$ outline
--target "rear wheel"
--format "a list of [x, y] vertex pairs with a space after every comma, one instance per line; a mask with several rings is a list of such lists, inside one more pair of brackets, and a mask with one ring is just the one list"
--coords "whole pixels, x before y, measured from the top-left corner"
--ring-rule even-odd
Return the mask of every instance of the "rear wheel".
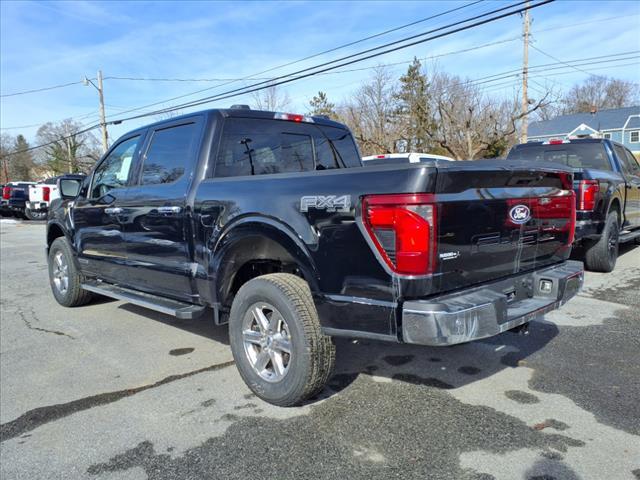
[[47, 211], [34, 211], [28, 208], [26, 209], [25, 210], [25, 217], [29, 220], [35, 221], [39, 220], [43, 220], [47, 218]]
[[234, 358], [241, 376], [250, 389], [263, 400], [279, 406], [290, 406], [298, 404], [321, 391], [332, 372], [335, 361], [335, 346], [331, 338], [322, 334], [317, 314], [308, 285], [304, 280], [293, 275], [279, 273], [261, 276], [249, 281], [240, 288], [234, 300], [230, 315], [230, 342]]
[[585, 245], [585, 265], [588, 270], [598, 272], [611, 272], [615, 267], [617, 259], [619, 246], [619, 222], [617, 213], [611, 212], [607, 217], [602, 234], [598, 241]]
[[91, 293], [84, 290], [81, 287], [83, 277], [73, 261], [73, 254], [65, 237], [58, 237], [52, 244], [49, 251], [48, 264], [50, 284], [54, 296], [60, 305], [68, 307], [73, 307], [83, 305], [89, 302], [92, 297]]

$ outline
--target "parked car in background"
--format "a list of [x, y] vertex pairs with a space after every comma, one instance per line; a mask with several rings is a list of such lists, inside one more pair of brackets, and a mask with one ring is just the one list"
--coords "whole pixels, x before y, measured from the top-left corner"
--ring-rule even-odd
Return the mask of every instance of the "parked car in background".
[[525, 160], [533, 163], [542, 162], [553, 162], [571, 168], [574, 174], [574, 187], [577, 205], [576, 241], [584, 246], [584, 258], [587, 269], [600, 272], [610, 272], [615, 268], [619, 243], [640, 240], [640, 164], [633, 154], [621, 144], [607, 139], [590, 139], [553, 140], [542, 142], [532, 142], [514, 146], [507, 156], [507, 160]]
[[58, 185], [59, 180], [64, 178], [82, 180], [85, 175], [77, 174], [68, 174], [50, 178], [29, 187], [29, 199], [26, 204], [25, 211], [26, 218], [32, 220], [39, 220], [46, 219], [50, 203], [54, 200], [60, 197]]
[[368, 166], [398, 164], [396, 165], [405, 164], [414, 164], [438, 161], [455, 161], [454, 159], [446, 156], [424, 153], [395, 153], [393, 154], [385, 154], [366, 156], [362, 158], [363, 165]]
[[334, 336], [446, 347], [519, 328], [564, 304], [582, 288], [583, 263], [568, 260], [574, 235], [575, 205], [571, 173], [564, 167], [515, 162], [427, 162], [411, 168], [396, 164], [362, 168], [359, 152], [347, 126], [319, 117], [231, 108], [193, 113], [136, 129], [117, 140], [84, 181], [60, 180], [61, 201], [51, 206], [46, 233], [51, 291], [60, 305], [71, 307], [86, 304], [94, 293], [124, 300], [180, 318], [202, 317], [217, 324], [228, 323], [231, 349], [239, 372], [251, 390], [262, 399], [278, 405], [295, 405], [319, 392], [330, 377], [335, 361]]
[[3, 215], [11, 215], [22, 218], [25, 218], [25, 210], [29, 195], [29, 186], [34, 185], [35, 182], [21, 182], [10, 182], [4, 185], [2, 191], [2, 203], [0, 206]]

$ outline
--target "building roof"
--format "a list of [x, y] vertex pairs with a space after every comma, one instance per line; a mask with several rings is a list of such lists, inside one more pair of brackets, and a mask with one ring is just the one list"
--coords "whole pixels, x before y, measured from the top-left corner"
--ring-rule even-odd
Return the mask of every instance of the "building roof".
[[[615, 129], [622, 129], [630, 115], [640, 115], [640, 106], [632, 106], [623, 108], [603, 110], [599, 111], [594, 114], [588, 113], [582, 113], [562, 115], [546, 121], [540, 121], [531, 123], [528, 128], [528, 133], [529, 137], [556, 135], [567, 135], [583, 123], [596, 131]], [[640, 127], [640, 118], [635, 117], [631, 119], [627, 125], [627, 128], [636, 128]]]

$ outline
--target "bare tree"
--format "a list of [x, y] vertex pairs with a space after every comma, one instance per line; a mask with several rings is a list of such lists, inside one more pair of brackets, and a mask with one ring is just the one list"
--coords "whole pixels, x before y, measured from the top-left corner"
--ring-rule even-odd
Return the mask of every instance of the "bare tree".
[[101, 155], [100, 144], [92, 132], [76, 133], [82, 130], [82, 126], [71, 119], [67, 119], [57, 124], [47, 123], [41, 126], [38, 130], [36, 136], [38, 143], [48, 144], [41, 149], [39, 156], [40, 162], [48, 165], [55, 174], [83, 172], [87, 172]]
[[596, 110], [618, 108], [638, 105], [640, 102], [640, 87], [630, 82], [618, 79], [609, 78], [598, 76], [591, 76], [581, 84], [575, 84], [563, 98], [563, 113], [572, 113], [589, 112], [595, 108]]
[[[499, 156], [503, 154], [507, 148], [516, 142], [515, 135], [518, 129], [519, 123], [524, 116], [520, 110], [519, 101], [515, 98], [511, 100], [500, 100], [486, 96], [477, 86], [456, 76], [452, 76], [445, 73], [435, 72], [429, 87], [436, 128], [432, 133], [434, 141], [451, 156], [459, 160]], [[547, 94], [528, 108], [527, 116], [547, 103]]]
[[341, 120], [351, 128], [363, 154], [367, 155], [379, 153], [390, 153], [396, 151], [400, 136], [394, 123], [395, 106], [394, 93], [394, 82], [388, 70], [381, 66], [375, 69], [371, 81], [358, 89], [352, 100], [344, 103], [340, 108], [338, 113]]
[[252, 93], [254, 107], [259, 110], [272, 111], [281, 111], [286, 109], [291, 105], [291, 100], [287, 92], [280, 89], [276, 85], [272, 85], [267, 88]]

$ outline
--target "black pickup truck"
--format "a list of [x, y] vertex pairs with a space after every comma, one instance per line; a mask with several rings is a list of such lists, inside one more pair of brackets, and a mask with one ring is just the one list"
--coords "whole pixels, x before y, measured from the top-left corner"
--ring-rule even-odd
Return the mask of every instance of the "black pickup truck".
[[29, 199], [29, 187], [36, 182], [10, 182], [2, 187], [2, 199], [0, 205], [0, 211], [3, 216], [8, 215], [25, 218], [25, 208], [26, 204]]
[[607, 139], [592, 139], [560, 139], [543, 142], [534, 142], [513, 146], [506, 159], [534, 162], [554, 162], [570, 168], [574, 175], [574, 187], [577, 205], [576, 241], [583, 249], [585, 265], [587, 269], [602, 272], [609, 272], [613, 270], [617, 261], [619, 243], [640, 240], [640, 165], [632, 153], [622, 145]]
[[294, 405], [318, 392], [329, 378], [336, 358], [332, 337], [362, 338], [427, 345], [450, 345], [487, 337], [521, 327], [566, 302], [582, 287], [583, 263], [568, 260], [575, 228], [575, 202], [571, 174], [562, 168], [499, 162], [456, 162], [442, 167], [430, 165], [362, 167], [359, 152], [347, 127], [326, 118], [258, 111], [240, 107], [191, 114], [134, 130], [118, 140], [82, 183], [69, 179], [59, 182], [63, 200], [52, 207], [48, 220], [47, 237], [50, 282], [55, 299], [64, 306], [84, 305], [95, 292], [182, 318], [202, 317], [218, 324], [229, 323], [231, 349], [242, 377], [258, 396], [277, 405]]

